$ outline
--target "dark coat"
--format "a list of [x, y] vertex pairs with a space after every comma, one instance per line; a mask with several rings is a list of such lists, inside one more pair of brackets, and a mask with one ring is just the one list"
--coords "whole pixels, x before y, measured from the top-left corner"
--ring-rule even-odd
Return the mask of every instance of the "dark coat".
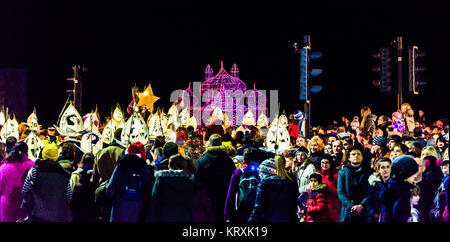
[[153, 187], [151, 203], [148, 215], [146, 220], [150, 222], [191, 222], [192, 220], [193, 200], [194, 196], [193, 175], [180, 170], [163, 170], [155, 172], [155, 182]]
[[272, 175], [261, 180], [258, 186], [256, 195], [255, 206], [249, 219], [249, 222], [298, 222], [297, 211], [297, 203], [299, 194], [297, 184], [295, 181], [287, 180], [276, 175]]
[[100, 216], [99, 209], [95, 203], [95, 190], [96, 188], [92, 182], [90, 182], [90, 178], [92, 174], [92, 165], [86, 165], [81, 169], [79, 169], [80, 173], [80, 182], [74, 188], [72, 193], [72, 197], [69, 204], [72, 211], [73, 218], [73, 222], [98, 222]]
[[[131, 154], [125, 154], [117, 163], [115, 169], [109, 182], [106, 188], [106, 193], [113, 201], [110, 222], [135, 222], [144, 221], [146, 211], [145, 209], [149, 207], [152, 187], [154, 182], [154, 171], [153, 167], [147, 165], [146, 161], [135, 155]], [[126, 187], [128, 178], [133, 176], [133, 174], [138, 174], [140, 177], [141, 190], [139, 193], [139, 198], [135, 200], [132, 200], [124, 198], [125, 188]]]
[[384, 183], [377, 173], [373, 173], [369, 178], [368, 200], [367, 206], [368, 218], [368, 222], [379, 222], [379, 220], [375, 218], [377, 214], [379, 216], [381, 212], [381, 207], [380, 194], [383, 188], [387, 188], [387, 183]]
[[[339, 171], [338, 176], [338, 196], [341, 202], [340, 222], [363, 222], [365, 219], [367, 204], [368, 186], [369, 188], [368, 178], [373, 172], [365, 166], [360, 166], [357, 170], [348, 163]], [[350, 210], [354, 205], [359, 205], [360, 203], [364, 208], [360, 217], [355, 217], [351, 215]]]
[[419, 187], [421, 192], [420, 197], [419, 204], [418, 202], [417, 208], [421, 215], [421, 222], [430, 222], [429, 212], [433, 204], [434, 197], [436, 192], [442, 181], [443, 175], [439, 167], [434, 163], [426, 169], [422, 176], [422, 181], [417, 184]]
[[308, 194], [307, 207], [307, 211], [306, 222], [329, 222], [328, 217], [327, 194], [328, 187], [327, 187], [326, 183], [321, 183], [317, 188], [309, 190]]
[[225, 202], [228, 190], [228, 186], [233, 172], [236, 168], [233, 162], [226, 152], [226, 147], [222, 146], [215, 146], [207, 149], [207, 152], [195, 162], [196, 168], [194, 179], [195, 183], [205, 187], [207, 194], [211, 200], [215, 217], [215, 221], [220, 222], [224, 222], [224, 210]]
[[407, 222], [411, 214], [411, 206], [410, 204], [411, 194], [410, 190], [415, 186], [401, 179], [393, 177], [389, 179], [388, 184], [386, 189], [382, 189], [380, 197], [382, 206], [381, 211], [381, 218], [380, 222]]

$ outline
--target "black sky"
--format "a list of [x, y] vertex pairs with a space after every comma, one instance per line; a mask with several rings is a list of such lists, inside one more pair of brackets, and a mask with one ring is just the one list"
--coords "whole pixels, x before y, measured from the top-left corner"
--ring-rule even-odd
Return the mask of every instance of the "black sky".
[[[0, 4], [0, 68], [25, 68], [30, 70], [29, 79], [28, 114], [36, 107], [40, 123], [47, 125], [55, 123], [67, 97], [65, 90], [71, 86], [65, 79], [72, 76], [72, 64], [80, 64], [88, 68], [84, 85], [82, 116], [98, 105], [101, 116], [105, 116], [118, 101], [124, 109], [131, 100], [131, 87], [136, 83], [142, 90], [150, 80], [155, 94], [161, 97], [156, 106], [168, 108], [170, 91], [187, 88], [188, 82], [203, 81], [206, 65], [210, 64], [216, 74], [222, 59], [228, 72], [235, 62], [240, 70], [240, 78], [251, 88], [254, 82], [259, 90], [279, 89], [281, 108], [289, 113], [303, 108], [303, 103], [299, 101], [299, 57], [291, 53], [292, 42], [300, 42], [304, 34], [311, 34], [312, 49], [324, 52], [324, 57], [317, 65], [323, 67], [324, 72], [319, 84], [324, 85], [324, 90], [313, 97], [312, 116], [313, 124], [325, 124], [344, 115], [350, 118], [358, 114], [361, 107], [367, 105], [377, 114], [391, 114], [396, 108], [396, 100], [394, 95], [383, 95], [371, 84], [377, 75], [370, 70], [374, 64], [372, 53], [382, 46], [386, 46], [399, 35], [403, 36], [405, 46], [417, 45], [428, 53], [424, 60], [427, 70], [424, 74], [429, 83], [417, 97], [404, 93], [404, 100], [411, 103], [415, 111], [419, 107], [429, 112], [433, 119], [448, 117], [448, 1], [426, 1], [419, 4], [409, 1], [374, 1], [357, 4], [326, 1], [304, 4], [299, 1], [279, 2], [257, 2], [225, 1], [212, 4], [212, 1], [152, 1], [146, 4], [127, 1], [116, 3], [104, 1], [57, 1], [19, 0]], [[407, 50], [402, 57], [407, 60]], [[408, 79], [404, 71], [404, 83]]]

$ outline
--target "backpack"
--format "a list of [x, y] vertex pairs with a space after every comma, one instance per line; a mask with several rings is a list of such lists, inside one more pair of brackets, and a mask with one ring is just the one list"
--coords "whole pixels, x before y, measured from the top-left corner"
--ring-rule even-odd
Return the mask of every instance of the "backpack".
[[236, 197], [236, 211], [240, 208], [253, 208], [255, 202], [257, 187], [259, 183], [259, 180], [258, 173], [254, 172], [250, 172], [242, 170], [243, 172], [240, 177], [239, 186], [239, 192]]
[[126, 180], [125, 178], [126, 183], [124, 185], [124, 192], [122, 196], [123, 199], [131, 201], [137, 201], [141, 199], [141, 193], [143, 185], [142, 184], [142, 178], [141, 174], [134, 172], [126, 174]]

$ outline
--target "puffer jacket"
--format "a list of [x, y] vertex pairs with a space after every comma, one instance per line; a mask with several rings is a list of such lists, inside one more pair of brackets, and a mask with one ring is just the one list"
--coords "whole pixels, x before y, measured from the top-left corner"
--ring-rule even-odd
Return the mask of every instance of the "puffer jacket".
[[307, 205], [307, 211], [306, 222], [329, 222], [328, 218], [327, 199], [327, 192], [328, 188], [326, 183], [321, 183], [323, 184], [319, 184], [316, 188], [310, 189], [308, 196]]
[[328, 217], [328, 221], [333, 222], [339, 222], [340, 215], [341, 203], [338, 197], [337, 192], [338, 174], [338, 170], [336, 169], [330, 168], [330, 169], [326, 171], [320, 170], [320, 174], [321, 173], [323, 178], [322, 181], [327, 184], [328, 190], [327, 197], [326, 202], [327, 200], [327, 204], [328, 212], [327, 210]]
[[272, 175], [263, 179], [262, 179], [257, 188], [257, 191], [254, 208], [248, 222], [298, 222], [297, 211], [298, 191], [297, 184], [293, 181], [282, 178], [276, 175]]
[[155, 171], [155, 182], [152, 193], [151, 205], [149, 209], [149, 213], [146, 220], [150, 222], [192, 222], [192, 213], [194, 192], [193, 179], [193, 174], [186, 173], [182, 170], [174, 170], [170, 169], [168, 170]]
[[[154, 183], [154, 172], [153, 167], [147, 165], [146, 161], [145, 161], [136, 155], [130, 154], [125, 154], [118, 162], [106, 188], [106, 195], [113, 200], [110, 222], [140, 222], [145, 220], [146, 209], [150, 206], [151, 191]], [[137, 192], [136, 196], [127, 197], [126, 187], [130, 187], [130, 183], [131, 179], [140, 185], [134, 187], [140, 187]]]

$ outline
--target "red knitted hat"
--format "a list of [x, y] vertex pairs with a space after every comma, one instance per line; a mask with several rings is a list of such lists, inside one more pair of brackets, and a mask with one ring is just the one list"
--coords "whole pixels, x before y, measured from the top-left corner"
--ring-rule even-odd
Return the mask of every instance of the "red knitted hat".
[[144, 145], [140, 142], [139, 141], [130, 145], [127, 150], [127, 153], [132, 154], [138, 155], [139, 156], [144, 160], [146, 160], [146, 153]]

